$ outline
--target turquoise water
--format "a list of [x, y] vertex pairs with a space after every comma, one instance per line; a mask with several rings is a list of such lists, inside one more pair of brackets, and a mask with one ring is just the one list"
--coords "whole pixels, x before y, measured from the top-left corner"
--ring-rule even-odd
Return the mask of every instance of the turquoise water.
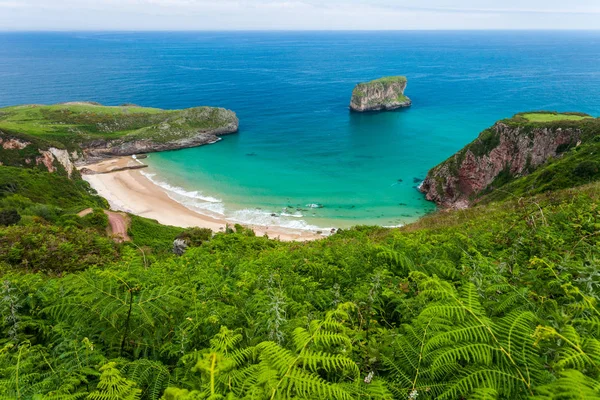
[[[193, 208], [245, 222], [296, 227], [325, 227], [361, 224], [397, 225], [414, 219], [434, 209], [414, 188], [429, 169], [475, 138], [480, 131], [497, 121], [520, 111], [537, 110], [579, 111], [600, 115], [600, 32], [251, 32], [195, 33], [88, 33], [0, 34], [0, 106], [18, 103], [48, 103], [73, 100], [94, 100], [106, 104], [134, 103], [165, 108], [177, 108], [205, 105], [222, 106], [236, 111], [241, 121], [240, 132], [215, 144], [198, 148], [154, 154], [148, 159], [153, 180], [171, 185], [171, 196]], [[355, 83], [397, 73], [409, 76], [407, 95], [414, 101], [411, 109], [375, 114], [351, 114], [347, 107]], [[321, 204], [324, 208], [308, 208], [308, 204]]]

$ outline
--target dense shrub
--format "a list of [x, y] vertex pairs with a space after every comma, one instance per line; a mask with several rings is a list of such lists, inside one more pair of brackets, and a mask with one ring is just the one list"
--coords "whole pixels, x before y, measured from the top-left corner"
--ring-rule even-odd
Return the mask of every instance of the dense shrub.
[[591, 178], [597, 175], [600, 170], [600, 163], [596, 161], [587, 160], [580, 163], [574, 168], [573, 173], [577, 176], [583, 178]]
[[17, 224], [21, 219], [20, 215], [16, 209], [0, 209], [0, 225], [4, 226], [13, 225]]
[[188, 246], [200, 246], [202, 243], [211, 239], [213, 234], [212, 230], [207, 228], [188, 228], [176, 237], [179, 239], [183, 239]]
[[118, 254], [115, 244], [109, 239], [90, 229], [82, 229], [35, 224], [26, 226], [12, 226], [0, 230], [0, 260], [14, 267], [20, 267], [28, 270], [52, 272], [56, 273], [80, 270], [87, 268], [93, 265], [105, 265], [115, 260]]

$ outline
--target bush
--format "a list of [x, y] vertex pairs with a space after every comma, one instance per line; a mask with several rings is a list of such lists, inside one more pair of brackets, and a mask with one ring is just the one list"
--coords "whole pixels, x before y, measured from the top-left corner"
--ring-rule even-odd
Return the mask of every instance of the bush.
[[116, 259], [118, 255], [115, 243], [111, 240], [98, 234], [90, 229], [79, 229], [71, 227], [65, 228], [38, 224], [30, 226], [13, 226], [0, 230], [0, 261], [4, 261], [14, 267], [22, 267], [27, 269], [54, 272], [58, 273], [85, 269], [93, 265], [100, 265], [107, 264]]
[[108, 226], [108, 217], [102, 209], [94, 209], [93, 212], [81, 218], [82, 223], [84, 227], [94, 228], [101, 232], [106, 230]]
[[211, 239], [213, 234], [212, 230], [208, 228], [189, 228], [176, 237], [179, 239], [184, 240], [187, 245], [195, 247], [196, 246], [200, 246], [202, 243]]
[[171, 252], [173, 240], [185, 230], [182, 228], [163, 225], [159, 224], [157, 221], [133, 215], [131, 217], [131, 223], [128, 232], [134, 243], [139, 246], [146, 246], [151, 248], [155, 251], [161, 253]]
[[599, 172], [600, 168], [600, 163], [593, 161], [584, 161], [580, 163], [574, 168], [573, 173], [577, 176], [583, 178], [591, 178], [595, 176]]
[[0, 225], [6, 226], [10, 225], [14, 225], [18, 223], [21, 219], [20, 215], [16, 209], [6, 209], [4, 210], [0, 210]]
[[63, 213], [62, 209], [52, 206], [44, 204], [36, 204], [24, 210], [24, 213], [29, 215], [36, 216], [40, 217], [49, 222], [56, 222]]

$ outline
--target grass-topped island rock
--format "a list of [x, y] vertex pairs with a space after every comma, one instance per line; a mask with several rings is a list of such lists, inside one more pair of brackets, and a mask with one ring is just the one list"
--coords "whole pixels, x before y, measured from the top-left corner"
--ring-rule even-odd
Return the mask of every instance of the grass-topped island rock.
[[409, 107], [412, 104], [410, 99], [404, 95], [404, 91], [407, 85], [407, 78], [404, 76], [390, 76], [364, 83], [357, 84], [353, 91], [350, 106], [351, 110], [357, 112], [379, 111], [392, 110], [405, 107]]
[[[21, 164], [38, 164], [41, 156], [46, 157], [45, 163], [51, 163], [58, 158], [89, 161], [112, 157], [192, 147], [214, 142], [221, 135], [237, 132], [239, 123], [234, 112], [222, 108], [206, 107], [198, 107], [180, 110], [167, 110], [141, 107], [133, 105], [107, 106], [89, 102], [73, 102], [53, 105], [25, 105], [0, 108], [0, 139], [4, 142], [1, 151], [14, 153], [1, 158], [16, 166], [26, 166]], [[49, 152], [44, 156], [43, 151]]]

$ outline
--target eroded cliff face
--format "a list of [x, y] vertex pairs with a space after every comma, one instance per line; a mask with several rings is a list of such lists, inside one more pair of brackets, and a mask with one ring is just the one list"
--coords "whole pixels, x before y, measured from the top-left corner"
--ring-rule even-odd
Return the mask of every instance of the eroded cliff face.
[[477, 196], [494, 187], [494, 183], [501, 179], [515, 178], [529, 173], [552, 157], [555, 157], [570, 147], [578, 145], [582, 130], [574, 128], [548, 127], [514, 126], [499, 122], [491, 128], [481, 133], [476, 140], [441, 164], [430, 170], [426, 178], [419, 188], [425, 194], [427, 199], [436, 202], [440, 207], [458, 209], [467, 207], [477, 200]]
[[411, 106], [411, 100], [403, 94], [407, 85], [407, 81], [405, 77], [390, 77], [380, 79], [365, 83], [360, 83], [354, 88], [350, 105], [351, 111], [360, 112], [390, 110]]
[[70, 178], [75, 169], [71, 156], [66, 150], [53, 147], [41, 148], [29, 141], [15, 137], [0, 130], [0, 144], [1, 148], [0, 157], [0, 165], [27, 167], [31, 167], [38, 166], [45, 169], [49, 172], [56, 172], [61, 165], [64, 169], [68, 176]]

